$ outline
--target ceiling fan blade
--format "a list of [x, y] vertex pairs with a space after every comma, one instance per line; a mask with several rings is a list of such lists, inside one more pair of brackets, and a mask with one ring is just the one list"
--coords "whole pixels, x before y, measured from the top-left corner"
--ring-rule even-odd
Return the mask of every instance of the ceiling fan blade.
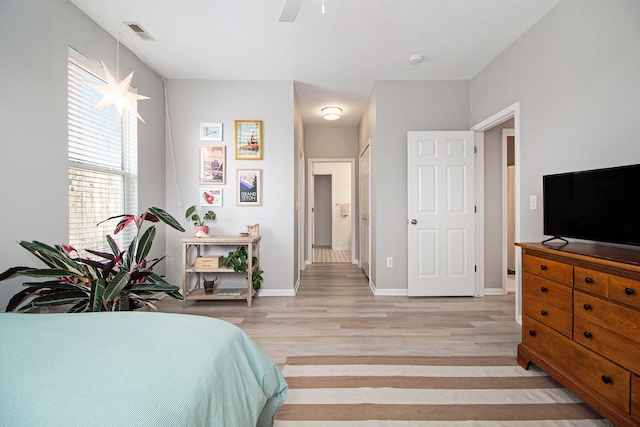
[[294, 22], [301, 6], [304, 0], [285, 0], [278, 22]]

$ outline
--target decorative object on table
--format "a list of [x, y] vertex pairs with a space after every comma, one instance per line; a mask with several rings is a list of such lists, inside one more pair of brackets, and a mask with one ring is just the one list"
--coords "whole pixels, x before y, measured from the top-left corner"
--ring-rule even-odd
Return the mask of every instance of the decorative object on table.
[[261, 169], [236, 169], [236, 192], [237, 198], [236, 202], [237, 206], [260, 206], [262, 202], [261, 197]]
[[247, 232], [240, 232], [239, 235], [241, 237], [249, 237], [249, 233]]
[[226, 289], [221, 289], [218, 291], [218, 295], [221, 296], [238, 296], [242, 295], [243, 289], [237, 288], [224, 288]]
[[222, 192], [223, 192], [222, 188], [218, 188], [214, 189], [210, 188], [200, 188], [200, 206], [205, 206], [222, 207]]
[[152, 207], [139, 215], [120, 215], [111, 217], [104, 221], [121, 218], [115, 228], [114, 236], [133, 223], [137, 228], [137, 232], [126, 249], [121, 250], [112, 236], [105, 236], [112, 252], [106, 252], [84, 249], [98, 259], [85, 258], [73, 247], [66, 245], [51, 246], [37, 241], [30, 242], [20, 241], [20, 245], [46, 264], [48, 268], [12, 267], [0, 275], [0, 281], [17, 274], [33, 278], [45, 278], [45, 282], [27, 282], [22, 285], [28, 287], [14, 295], [7, 306], [5, 311], [28, 311], [45, 306], [71, 305], [67, 312], [123, 311], [138, 309], [148, 305], [155, 310], [153, 294], [162, 293], [179, 300], [183, 299], [178, 287], [170, 284], [162, 277], [152, 272], [154, 266], [165, 258], [147, 260], [156, 232], [155, 226], [150, 226], [141, 234], [143, 222], [148, 221], [153, 223], [162, 222], [180, 231], [184, 231], [183, 227], [169, 214], [160, 208]]
[[261, 160], [262, 158], [263, 141], [262, 132], [262, 120], [235, 120], [235, 160]]
[[224, 265], [224, 256], [197, 256], [194, 260], [194, 268], [199, 269], [216, 269]]
[[204, 140], [221, 142], [223, 139], [222, 127], [222, 123], [200, 123], [200, 140]]
[[259, 224], [255, 223], [257, 224], [249, 224], [245, 227], [247, 227], [247, 232], [249, 236], [259, 236]]
[[[193, 205], [187, 209], [185, 214], [185, 218], [190, 219], [194, 224], [194, 234], [198, 237], [207, 237], [209, 233], [209, 227], [204, 223], [207, 221], [214, 221], [216, 218], [216, 214], [211, 210], [207, 211], [201, 218], [197, 210], [196, 205]], [[203, 233], [207, 235], [207, 236], [202, 236]], [[197, 234], [200, 233], [200, 235]]]
[[[235, 251], [230, 251], [224, 259], [224, 264], [226, 267], [233, 268], [235, 272], [244, 272], [248, 271], [248, 264], [247, 260], [248, 256], [245, 246], [238, 246]], [[257, 257], [253, 256], [252, 259], [252, 286], [254, 290], [259, 290], [261, 285], [263, 271], [260, 270]]]
[[225, 184], [225, 167], [226, 147], [223, 145], [200, 145], [198, 153], [198, 184]]
[[203, 282], [205, 294], [213, 294], [214, 286], [215, 288], [215, 282], [219, 279], [216, 277], [212, 280], [208, 280], [205, 278], [203, 278]]

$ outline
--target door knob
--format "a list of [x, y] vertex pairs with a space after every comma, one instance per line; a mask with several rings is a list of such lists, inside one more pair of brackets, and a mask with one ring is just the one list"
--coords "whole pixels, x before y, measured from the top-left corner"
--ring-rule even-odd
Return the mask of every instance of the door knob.
[[415, 219], [413, 219], [410, 221], [412, 225], [416, 225], [417, 224], [417, 220]]

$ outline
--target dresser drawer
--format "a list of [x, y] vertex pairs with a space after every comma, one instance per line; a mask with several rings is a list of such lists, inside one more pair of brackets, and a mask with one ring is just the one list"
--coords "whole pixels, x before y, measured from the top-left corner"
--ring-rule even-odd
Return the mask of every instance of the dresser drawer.
[[611, 276], [610, 283], [611, 290], [610, 291], [610, 299], [638, 308], [640, 308], [640, 282], [635, 280], [630, 279], [617, 276]]
[[631, 373], [624, 369], [547, 327], [528, 316], [523, 317], [523, 344], [528, 347], [537, 351], [555, 361], [566, 361], [562, 365], [562, 369], [577, 382], [582, 384], [605, 399], [612, 406], [628, 414], [630, 410], [631, 382]]
[[632, 375], [632, 388], [631, 411], [631, 416], [640, 423], [640, 377], [637, 375]]
[[574, 272], [574, 288], [580, 289], [605, 297], [609, 297], [609, 274], [601, 272], [580, 267], [575, 267]]
[[610, 330], [579, 316], [575, 316], [574, 321], [574, 340], [588, 348], [633, 372], [640, 372], [640, 343], [629, 339], [624, 336], [614, 333]]
[[524, 272], [563, 284], [571, 287], [573, 284], [573, 266], [571, 265], [556, 261], [529, 255], [525, 255], [523, 261], [523, 268]]
[[528, 293], [524, 293], [523, 300], [524, 313], [557, 331], [570, 338], [572, 337], [572, 321], [573, 317], [571, 311], [566, 311], [537, 298]]
[[580, 291], [574, 291], [574, 315], [579, 316], [612, 331], [629, 339], [640, 343], [640, 311], [611, 302], [598, 297], [586, 294]]
[[572, 313], [572, 297], [573, 289], [530, 274], [525, 274], [523, 278], [523, 294], [532, 296], [550, 305], [552, 305], [568, 313]]

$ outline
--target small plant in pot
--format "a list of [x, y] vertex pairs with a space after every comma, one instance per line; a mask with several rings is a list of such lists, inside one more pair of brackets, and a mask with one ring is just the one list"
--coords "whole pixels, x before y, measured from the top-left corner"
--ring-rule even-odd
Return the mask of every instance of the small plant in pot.
[[[248, 272], [248, 255], [245, 246], [240, 246], [234, 251], [230, 251], [223, 261], [223, 262], [226, 267], [233, 268], [235, 272]], [[252, 286], [255, 291], [259, 290], [263, 279], [262, 274], [264, 273], [259, 266], [257, 257], [253, 256], [252, 259]]]
[[211, 210], [207, 211], [202, 217], [199, 214], [195, 204], [187, 209], [185, 216], [186, 219], [190, 219], [194, 224], [194, 234], [197, 235], [199, 231], [203, 232], [205, 234], [209, 234], [209, 227], [204, 223], [207, 221], [214, 221], [216, 218], [216, 214]]

